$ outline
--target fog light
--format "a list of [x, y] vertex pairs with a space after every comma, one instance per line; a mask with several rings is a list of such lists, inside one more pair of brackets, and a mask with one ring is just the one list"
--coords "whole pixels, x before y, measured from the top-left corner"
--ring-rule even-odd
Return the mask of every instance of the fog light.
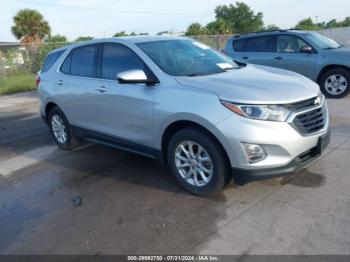
[[265, 151], [262, 146], [256, 144], [242, 143], [241, 142], [241, 146], [249, 163], [255, 163], [263, 160], [267, 157], [267, 153]]

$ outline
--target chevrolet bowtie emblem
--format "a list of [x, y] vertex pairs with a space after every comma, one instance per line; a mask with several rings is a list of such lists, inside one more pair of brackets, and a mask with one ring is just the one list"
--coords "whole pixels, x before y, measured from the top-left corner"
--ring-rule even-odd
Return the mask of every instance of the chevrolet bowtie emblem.
[[321, 97], [317, 97], [314, 102], [315, 105], [320, 105], [321, 103]]

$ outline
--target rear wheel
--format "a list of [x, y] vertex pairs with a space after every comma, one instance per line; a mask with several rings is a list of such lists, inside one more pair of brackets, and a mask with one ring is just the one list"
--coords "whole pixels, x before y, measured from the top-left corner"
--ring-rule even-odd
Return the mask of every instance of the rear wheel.
[[168, 162], [171, 170], [177, 181], [190, 193], [202, 196], [208, 196], [219, 192], [232, 180], [232, 176], [230, 170], [228, 162], [222, 149], [214, 139], [209, 135], [201, 130], [193, 128], [186, 128], [179, 131], [170, 139], [168, 149]]
[[51, 132], [52, 135], [56, 143], [61, 149], [66, 150], [70, 150], [77, 146], [78, 144], [78, 140], [75, 136], [71, 127], [67, 119], [64, 114], [58, 107], [55, 107], [50, 110], [48, 119]]
[[322, 92], [326, 97], [331, 98], [342, 98], [346, 96], [350, 91], [350, 72], [342, 68], [336, 68], [328, 71], [323, 74], [320, 79], [319, 84]]

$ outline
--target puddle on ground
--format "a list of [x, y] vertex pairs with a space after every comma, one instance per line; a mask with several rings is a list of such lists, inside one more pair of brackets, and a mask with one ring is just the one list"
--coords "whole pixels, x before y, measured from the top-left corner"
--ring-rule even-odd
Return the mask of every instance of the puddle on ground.
[[286, 177], [280, 181], [281, 185], [289, 184], [294, 185], [300, 187], [308, 187], [315, 188], [320, 187], [325, 184], [325, 178], [324, 176], [319, 174], [313, 173], [305, 169], [300, 172], [296, 174]]

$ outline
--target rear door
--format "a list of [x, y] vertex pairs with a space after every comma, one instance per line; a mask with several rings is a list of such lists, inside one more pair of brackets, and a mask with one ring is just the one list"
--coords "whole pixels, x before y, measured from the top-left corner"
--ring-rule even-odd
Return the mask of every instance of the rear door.
[[304, 46], [309, 46], [305, 41], [298, 37], [293, 35], [282, 34], [277, 36], [277, 48], [279, 60], [278, 67], [296, 72], [312, 79], [317, 63], [317, 52], [309, 53], [302, 53], [301, 50]]
[[276, 59], [273, 58], [277, 56], [276, 43], [276, 39], [275, 35], [267, 35], [263, 36], [253, 37], [238, 39], [233, 41], [234, 59], [240, 62], [256, 64], [270, 66], [277, 66]]
[[98, 115], [96, 112], [96, 105], [95, 101], [97, 93], [96, 89], [99, 85], [99, 79], [97, 79], [97, 56], [99, 48], [99, 44], [92, 44], [79, 47], [72, 50], [63, 63], [58, 74], [56, 74], [55, 85], [55, 89], [57, 92], [55, 96], [57, 102], [67, 117], [70, 123], [74, 126], [90, 130], [96, 128], [94, 123]]

